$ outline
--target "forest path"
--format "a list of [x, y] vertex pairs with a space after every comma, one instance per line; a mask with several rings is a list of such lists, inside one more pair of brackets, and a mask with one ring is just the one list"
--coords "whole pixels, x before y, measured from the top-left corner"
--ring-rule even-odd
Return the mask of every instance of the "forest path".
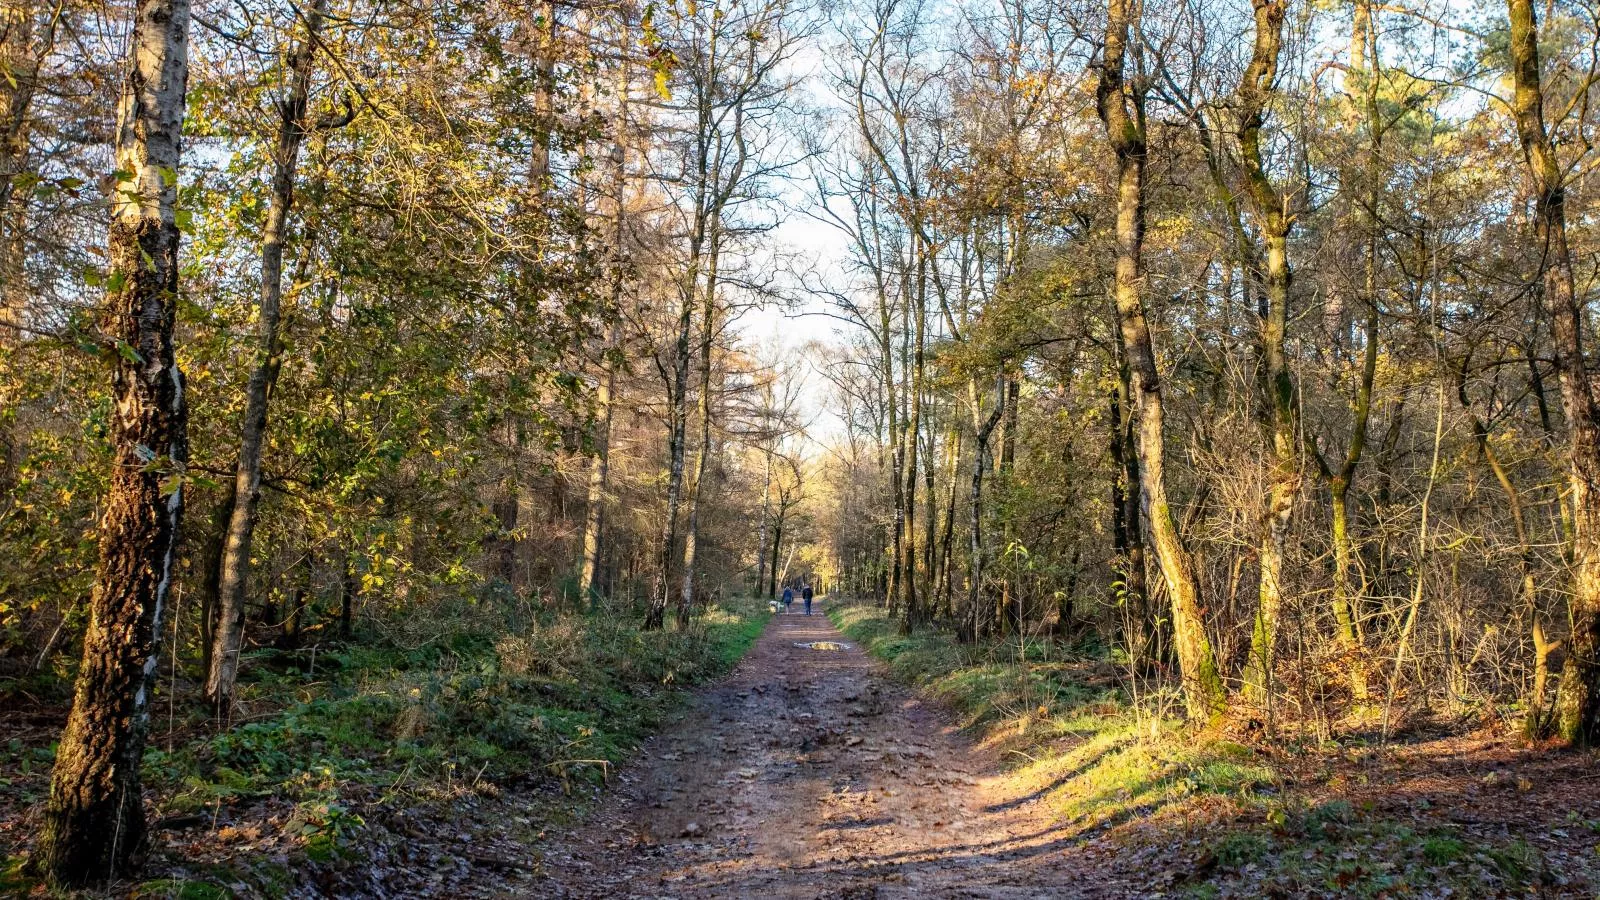
[[731, 676], [702, 692], [680, 721], [642, 747], [637, 761], [617, 775], [617, 787], [573, 834], [556, 838], [546, 848], [541, 891], [560, 898], [1077, 897], [1094, 892], [1069, 865], [1073, 843], [1035, 796], [1009, 795], [997, 761], [964, 738], [940, 711], [886, 677], [879, 664], [853, 643], [843, 650], [813, 650], [796, 645], [814, 641], [848, 642], [821, 613], [806, 617], [795, 612], [776, 616]]

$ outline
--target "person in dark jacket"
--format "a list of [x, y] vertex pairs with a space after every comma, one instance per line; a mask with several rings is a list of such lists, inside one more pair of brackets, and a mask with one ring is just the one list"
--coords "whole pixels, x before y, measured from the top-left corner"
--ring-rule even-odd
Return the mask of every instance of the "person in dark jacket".
[[804, 603], [804, 614], [808, 616], [812, 615], [811, 611], [813, 596], [813, 588], [808, 584], [803, 584], [802, 591], [802, 596]]
[[786, 614], [789, 610], [794, 598], [794, 592], [791, 586], [785, 586], [782, 596], [782, 608]]

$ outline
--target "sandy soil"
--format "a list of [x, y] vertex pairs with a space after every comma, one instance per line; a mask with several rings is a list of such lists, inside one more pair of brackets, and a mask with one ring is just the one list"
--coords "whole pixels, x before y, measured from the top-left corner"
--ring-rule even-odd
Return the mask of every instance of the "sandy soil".
[[861, 649], [815, 650], [796, 645], [816, 641], [849, 642], [819, 613], [778, 615], [731, 677], [704, 693], [682, 720], [647, 744], [612, 794], [576, 833], [557, 839], [545, 848], [542, 889], [559, 898], [838, 897], [1077, 897], [1098, 893], [1074, 882], [1073, 844], [1036, 797], [1008, 795], [996, 761], [970, 745], [936, 709], [890, 681]]

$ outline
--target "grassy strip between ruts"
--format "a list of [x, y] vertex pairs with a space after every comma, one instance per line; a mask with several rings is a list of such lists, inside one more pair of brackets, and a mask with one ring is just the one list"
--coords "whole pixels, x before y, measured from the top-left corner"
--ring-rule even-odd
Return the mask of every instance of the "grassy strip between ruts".
[[[158, 799], [152, 817], [160, 826], [177, 822], [164, 856], [178, 874], [133, 889], [138, 896], [205, 896], [207, 883], [220, 893], [272, 896], [293, 893], [304, 869], [322, 867], [320, 887], [351, 883], [347, 876], [383, 885], [385, 874], [352, 876], [349, 871], [374, 862], [394, 816], [406, 817], [409, 808], [506, 804], [505, 787], [525, 784], [524, 797], [561, 791], [561, 802], [517, 806], [523, 837], [537, 836], [549, 818], [568, 815], [575, 794], [588, 793], [683, 701], [686, 688], [729, 671], [759, 636], [769, 616], [765, 603], [743, 598], [724, 602], [696, 619], [690, 629], [644, 632], [632, 611], [501, 616], [479, 604], [433, 621], [456, 624], [420, 647], [387, 638], [325, 649], [317, 655], [258, 653], [239, 696], [249, 718], [220, 733], [196, 720], [168, 735], [157, 726], [144, 762], [147, 785]], [[31, 776], [9, 785], [11, 812], [34, 817], [46, 791], [51, 747], [3, 747], [7, 772], [26, 756]], [[15, 856], [0, 870], [0, 892], [27, 888]], [[298, 696], [298, 702], [270, 709], [254, 697]], [[406, 892], [405, 881], [387, 884]]]
[[1425, 816], [1405, 819], [1364, 799], [1347, 800], [1328, 790], [1310, 790], [1292, 774], [1342, 750], [1279, 741], [1271, 748], [1197, 736], [1158, 711], [1177, 708], [1170, 693], [1157, 692], [1132, 703], [1127, 674], [1100, 648], [1042, 641], [961, 644], [946, 632], [925, 629], [906, 636], [884, 609], [848, 603], [829, 608], [829, 616], [844, 633], [887, 664], [891, 674], [946, 706], [970, 735], [1012, 760], [1016, 794], [1042, 797], [1084, 851], [1101, 855], [1105, 875], [1134, 893], [1174, 891], [1199, 896], [1253, 896], [1264, 892], [1298, 896], [1402, 896], [1528, 892], [1554, 876], [1535, 848], [1515, 835], [1470, 834]]

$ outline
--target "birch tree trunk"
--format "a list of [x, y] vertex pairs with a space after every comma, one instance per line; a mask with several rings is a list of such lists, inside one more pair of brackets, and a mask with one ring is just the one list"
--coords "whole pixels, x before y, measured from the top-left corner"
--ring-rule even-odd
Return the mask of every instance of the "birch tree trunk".
[[934, 582], [935, 600], [940, 605], [942, 617], [956, 623], [959, 636], [961, 627], [953, 608], [953, 550], [954, 524], [957, 514], [960, 478], [956, 477], [962, 453], [962, 432], [953, 420], [946, 434], [946, 440], [944, 468], [950, 475], [945, 505], [945, 513], [940, 537], [939, 564], [937, 576]]
[[[702, 299], [702, 289], [715, 298], [715, 259], [721, 236], [721, 213], [740, 180], [740, 170], [735, 168], [730, 178], [724, 167], [724, 108], [719, 103], [730, 103], [735, 123], [732, 130], [737, 137], [744, 94], [730, 100], [719, 91], [720, 80], [727, 72], [722, 46], [723, 32], [714, 26], [703, 35], [706, 45], [695, 65], [700, 66], [692, 79], [695, 125], [686, 180], [693, 190], [685, 271], [679, 282], [680, 308], [672, 359], [671, 383], [668, 387], [669, 411], [669, 467], [665, 517], [661, 535], [657, 581], [645, 623], [646, 629], [662, 628], [673, 589], [673, 570], [677, 540], [677, 519], [684, 500], [689, 377], [695, 309]], [[687, 622], [681, 591], [678, 620]], [[738, 138], [739, 164], [743, 163], [743, 144]], [[685, 552], [691, 557], [695, 551], [686, 543]]]
[[113, 163], [127, 177], [116, 186], [108, 237], [110, 283], [100, 321], [109, 347], [114, 410], [110, 432], [114, 461], [100, 529], [100, 556], [72, 710], [58, 747], [48, 803], [34, 864], [48, 881], [61, 887], [97, 883], [127, 872], [147, 841], [139, 774], [149, 716], [162, 612], [170, 585], [183, 507], [183, 488], [188, 451], [183, 378], [175, 359], [174, 330], [178, 301], [177, 179], [188, 72], [187, 51], [190, 10], [187, 0], [141, 0], [137, 3], [117, 116]]
[[[676, 524], [681, 502], [685, 468], [686, 406], [695, 292], [692, 288], [683, 292], [673, 354], [674, 372], [669, 388], [668, 483], [665, 514], [659, 541], [657, 579], [644, 625], [647, 630], [659, 629], [664, 626], [672, 580], [671, 575], [677, 533]], [[698, 259], [704, 235], [704, 225], [702, 220], [691, 242], [691, 258]], [[688, 282], [691, 286], [698, 283], [698, 275], [692, 270]]]
[[895, 376], [891, 316], [887, 293], [880, 289], [879, 305], [884, 394], [886, 408], [890, 466], [889, 479], [891, 487], [892, 515], [889, 532], [889, 565], [885, 574], [885, 602], [892, 617], [898, 607], [902, 564], [901, 546], [905, 519], [905, 504], [901, 475], [904, 465]]
[[784, 520], [782, 503], [780, 498], [779, 514], [774, 524], [771, 546], [772, 559], [767, 594], [769, 598], [776, 598], [778, 594], [779, 574], [779, 563]]
[[[669, 405], [668, 447], [669, 467], [666, 507], [659, 548], [657, 579], [644, 627], [649, 630], [663, 628], [671, 587], [671, 578], [677, 530], [676, 526], [684, 483], [688, 377], [690, 358], [690, 344], [698, 271], [692, 264], [687, 281], [688, 287], [683, 293], [673, 354], [674, 370], [668, 393]], [[703, 247], [705, 228], [704, 215], [697, 217], [696, 229], [691, 240], [690, 258], [697, 262]]]

